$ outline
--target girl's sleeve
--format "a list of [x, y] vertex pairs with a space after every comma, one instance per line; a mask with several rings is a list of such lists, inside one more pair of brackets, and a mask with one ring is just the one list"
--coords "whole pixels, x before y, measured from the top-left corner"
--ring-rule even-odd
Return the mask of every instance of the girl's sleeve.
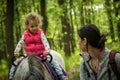
[[22, 36], [16, 47], [14, 52], [20, 52], [21, 49], [23, 44], [24, 44], [24, 35], [22, 35]]
[[42, 31], [40, 38], [41, 36], [41, 39], [45, 48], [45, 50], [49, 52], [50, 48], [49, 44], [46, 37], [44, 33]]

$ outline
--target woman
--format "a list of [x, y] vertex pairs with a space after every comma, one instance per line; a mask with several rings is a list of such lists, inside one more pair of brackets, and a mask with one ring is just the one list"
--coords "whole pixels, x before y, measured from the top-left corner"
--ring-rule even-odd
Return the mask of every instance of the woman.
[[[80, 80], [117, 80], [117, 78], [114, 72], [113, 72], [111, 67], [109, 63], [109, 56], [110, 50], [105, 47], [106, 36], [105, 35], [101, 35], [100, 30], [96, 27], [97, 26], [93, 24], [89, 24], [82, 27], [82, 28], [78, 30], [78, 35], [79, 45], [83, 53], [81, 55], [83, 59], [81, 62], [80, 67]], [[116, 54], [115, 59], [115, 61], [117, 65], [118, 72], [120, 72], [120, 54]]]

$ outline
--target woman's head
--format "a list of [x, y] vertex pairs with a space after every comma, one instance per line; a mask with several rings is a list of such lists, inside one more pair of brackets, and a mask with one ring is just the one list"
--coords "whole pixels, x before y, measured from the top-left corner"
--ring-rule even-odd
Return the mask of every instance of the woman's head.
[[100, 30], [96, 27], [97, 26], [93, 24], [89, 24], [84, 26], [78, 30], [79, 42], [80, 48], [84, 51], [88, 50], [88, 45], [89, 45], [95, 48], [102, 49], [105, 45], [106, 38], [105, 35], [101, 35]]
[[28, 14], [27, 14], [24, 21], [25, 28], [29, 30], [33, 33], [35, 33], [38, 29], [41, 24], [42, 26], [42, 17], [39, 15], [33, 12], [32, 12]]

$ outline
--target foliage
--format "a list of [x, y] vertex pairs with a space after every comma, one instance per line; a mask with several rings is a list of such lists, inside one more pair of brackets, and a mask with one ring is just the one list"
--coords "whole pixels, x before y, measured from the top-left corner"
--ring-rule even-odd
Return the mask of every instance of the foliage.
[[[47, 16], [48, 25], [47, 28], [46, 35], [49, 41], [51, 48], [56, 50], [60, 52], [63, 56], [65, 60], [66, 66], [66, 70], [68, 71], [72, 68], [76, 66], [79, 66], [80, 60], [81, 59], [79, 55], [80, 52], [77, 45], [76, 47], [76, 44], [78, 44], [77, 37], [77, 30], [82, 26], [86, 24], [91, 23], [95, 24], [98, 26], [102, 33], [106, 33], [107, 32], [108, 34], [106, 46], [110, 49], [112, 49], [120, 51], [120, 31], [119, 24], [120, 16], [119, 12], [120, 10], [119, 5], [120, 7], [120, 2], [116, 2], [116, 3], [113, 1], [119, 1], [117, 0], [72, 0], [45, 0], [45, 4], [43, 3], [46, 7], [44, 15], [46, 14]], [[41, 1], [44, 1], [42, 0], [30, 0], [32, 1], [26, 0], [14, 0], [14, 24], [12, 25], [14, 29], [13, 30], [14, 44], [13, 44], [15, 47], [25, 29], [24, 25], [23, 24], [25, 15], [30, 12], [35, 12], [39, 14], [43, 14], [44, 13], [40, 10], [44, 8], [41, 7]], [[7, 54], [8, 49], [11, 49], [6, 46], [7, 38], [8, 35], [5, 34], [10, 32], [6, 32], [6, 24], [8, 24], [10, 20], [7, 22], [5, 21], [7, 17], [6, 18], [7, 4], [7, 0], [1, 0], [0, 3], [0, 48], [0, 58], [1, 62], [0, 67], [0, 76], [4, 75], [5, 74], [6, 75], [8, 71], [8, 70], [6, 65], [8, 64], [4, 61], [8, 61], [8, 56], [12, 57], [11, 56], [13, 55], [9, 55]], [[66, 47], [70, 47], [69, 49], [75, 48], [74, 52], [72, 52], [71, 51], [71, 55], [66, 57], [65, 54], [70, 54], [64, 51], [64, 44], [68, 43], [69, 41], [73, 41], [73, 42], [69, 43], [74, 45], [73, 48], [71, 45]], [[71, 38], [70, 39], [64, 39], [64, 36], [68, 34]], [[70, 30], [64, 30], [68, 28], [69, 26], [70, 28]], [[62, 22], [63, 18], [65, 20]], [[77, 74], [76, 72], [75, 77]], [[66, 23], [66, 27], [65, 25]]]
[[66, 69], [67, 72], [69, 77], [69, 80], [79, 80], [79, 78], [80, 70], [79, 72], [80, 60], [82, 59], [79, 54], [80, 54], [81, 50], [80, 52], [80, 49], [76, 48], [75, 50], [75, 54], [74, 52], [70, 57], [66, 57], [64, 52], [61, 50], [59, 50], [59, 53], [64, 57]]
[[72, 75], [69, 80], [81, 80], [79, 78], [80, 72], [78, 71], [73, 74]]
[[8, 74], [8, 69], [7, 62], [5, 60], [1, 60], [0, 65], [0, 77], [5, 76]]
[[66, 66], [66, 70], [68, 71], [72, 68], [76, 66], [79, 66], [80, 64], [80, 62], [81, 58], [79, 54], [80, 54], [80, 50], [76, 49], [74, 54], [71, 55], [71, 57], [66, 57], [63, 51], [59, 51], [64, 58]]
[[105, 45], [111, 50], [115, 50], [119, 52], [120, 52], [120, 43], [119, 45], [120, 42], [118, 41], [114, 42], [108, 43]]

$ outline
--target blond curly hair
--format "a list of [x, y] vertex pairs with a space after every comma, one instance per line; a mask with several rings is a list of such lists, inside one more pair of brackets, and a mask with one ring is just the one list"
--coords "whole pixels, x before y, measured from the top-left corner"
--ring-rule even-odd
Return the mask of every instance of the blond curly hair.
[[41, 26], [42, 24], [43, 17], [40, 15], [34, 12], [32, 12], [28, 13], [25, 17], [24, 24], [27, 28], [27, 26], [31, 20], [36, 22], [37, 23]]

